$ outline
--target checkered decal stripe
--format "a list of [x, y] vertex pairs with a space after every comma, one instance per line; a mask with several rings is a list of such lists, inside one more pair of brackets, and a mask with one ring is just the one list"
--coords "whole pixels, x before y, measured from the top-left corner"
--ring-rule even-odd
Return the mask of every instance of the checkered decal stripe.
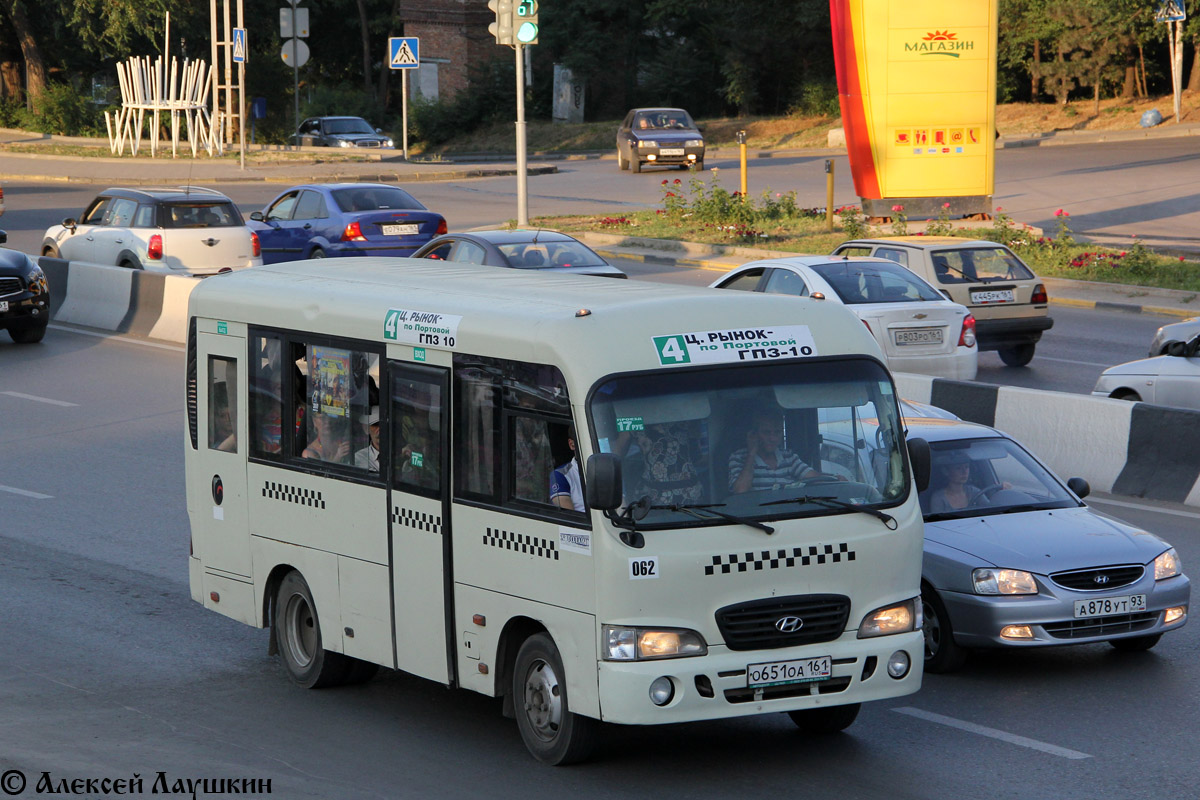
[[399, 507], [393, 507], [392, 521], [394, 525], [400, 525], [421, 531], [430, 532], [440, 535], [442, 524], [440, 515], [429, 514], [411, 509]]
[[560, 554], [554, 541], [525, 534], [521, 534], [497, 529], [487, 528], [483, 538], [484, 545], [533, 555], [555, 561], [559, 560]]
[[718, 555], [712, 556], [712, 564], [704, 567], [705, 575], [710, 576], [717, 573], [746, 572], [752, 570], [787, 568], [799, 566], [821, 565], [855, 560], [855, 552], [849, 550], [847, 542], [836, 545], [829, 544], [821, 546], [798, 547], [789, 549], [765, 550], [724, 556]]
[[262, 491], [263, 497], [325, 510], [326, 505], [320, 491], [310, 490], [269, 481], [265, 481]]

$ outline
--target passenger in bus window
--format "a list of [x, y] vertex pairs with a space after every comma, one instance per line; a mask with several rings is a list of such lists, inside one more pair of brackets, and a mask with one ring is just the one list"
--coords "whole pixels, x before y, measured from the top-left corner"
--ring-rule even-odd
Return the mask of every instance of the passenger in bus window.
[[355, 453], [354, 465], [359, 468], [365, 468], [372, 472], [378, 472], [379, 468], [378, 462], [380, 437], [380, 415], [378, 406], [372, 406], [369, 412], [363, 419], [369, 439], [368, 445]]
[[570, 453], [570, 458], [551, 472], [549, 495], [552, 503], [561, 508], [582, 512], [586, 511], [574, 432], [572, 430], [567, 437], [567, 443]]
[[316, 434], [302, 454], [302, 458], [341, 464], [348, 464], [350, 455], [350, 444], [344, 420], [324, 413], [316, 413], [312, 417]]
[[237, 448], [236, 439], [236, 418], [231, 407], [226, 383], [217, 383], [212, 388], [212, 394], [210, 399], [212, 411], [210, 420], [209, 439], [209, 448], [225, 452], [236, 452]]
[[632, 477], [635, 499], [648, 495], [652, 503], [660, 505], [694, 503], [700, 501], [704, 491], [703, 483], [692, 456], [692, 422], [646, 424], [643, 431], [620, 433], [614, 443], [614, 450], [628, 465], [637, 467], [636, 474]]
[[751, 426], [746, 438], [747, 446], [732, 453], [729, 459], [729, 487], [731, 492], [765, 491], [817, 477], [821, 474], [802, 461], [795, 453], [784, 448], [784, 425], [781, 415], [773, 411], [760, 409], [750, 416]]

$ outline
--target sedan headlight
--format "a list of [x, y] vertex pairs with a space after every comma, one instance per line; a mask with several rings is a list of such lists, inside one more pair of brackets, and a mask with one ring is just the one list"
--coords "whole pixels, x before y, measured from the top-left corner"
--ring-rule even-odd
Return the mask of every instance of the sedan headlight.
[[26, 276], [27, 290], [32, 293], [39, 294], [47, 293], [48, 285], [44, 272], [40, 268], [35, 266]]
[[865, 617], [859, 627], [857, 635], [860, 639], [910, 632], [921, 628], [921, 608], [919, 598], [913, 598], [902, 602], [874, 610]]
[[1155, 559], [1154, 566], [1155, 580], [1161, 580], [1179, 575], [1182, 571], [1180, 560], [1174, 548], [1170, 548]]
[[643, 140], [638, 142], [638, 146], [641, 148], [656, 148], [659, 146], [657, 142], [652, 140]]
[[382, 147], [390, 148], [394, 147], [394, 140], [390, 139], [384, 139], [382, 143]]
[[339, 139], [337, 142], [337, 146], [342, 147], [349, 147], [353, 146], [352, 141]]
[[635, 661], [698, 656], [707, 655], [707, 646], [700, 634], [692, 630], [665, 628], [645, 628], [603, 625], [604, 660], [617, 661]]
[[685, 142], [685, 146], [690, 147], [700, 147], [704, 145], [703, 139], [694, 139], [692, 140], [688, 140]]
[[973, 570], [973, 577], [975, 592], [982, 595], [1030, 595], [1038, 593], [1037, 585], [1031, 573], [1019, 570], [982, 568]]

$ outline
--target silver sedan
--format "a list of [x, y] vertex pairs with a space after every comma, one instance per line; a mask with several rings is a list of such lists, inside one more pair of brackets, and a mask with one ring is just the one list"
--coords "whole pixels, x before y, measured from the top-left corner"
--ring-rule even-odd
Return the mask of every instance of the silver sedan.
[[1149, 650], [1165, 633], [1185, 625], [1191, 589], [1175, 549], [1155, 535], [1100, 514], [1081, 501], [1090, 491], [1085, 480], [1073, 477], [1065, 485], [1033, 455], [999, 431], [973, 423], [906, 417], [910, 436], [927, 440], [931, 450], [931, 481], [920, 497], [926, 523], [922, 586], [927, 672], [945, 672], [961, 667], [970, 649], [1034, 647], [1105, 642], [1122, 651]]

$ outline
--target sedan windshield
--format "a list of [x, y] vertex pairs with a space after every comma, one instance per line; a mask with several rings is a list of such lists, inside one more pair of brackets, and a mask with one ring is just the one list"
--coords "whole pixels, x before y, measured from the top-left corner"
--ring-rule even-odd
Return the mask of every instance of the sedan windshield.
[[695, 130], [695, 124], [686, 112], [679, 110], [661, 110], [657, 111], [643, 112], [637, 115], [634, 124], [634, 129], [647, 130]]
[[603, 259], [584, 245], [576, 241], [543, 241], [499, 245], [498, 248], [505, 257], [511, 267], [529, 269], [560, 267], [587, 267], [608, 265]]
[[345, 119], [340, 119], [326, 120], [324, 124], [325, 131], [330, 134], [374, 134], [375, 130], [364, 120], [360, 118], [349, 118]]
[[908, 476], [900, 448], [902, 437], [893, 385], [884, 368], [871, 359], [857, 358], [842, 360], [807, 360], [765, 365], [621, 376], [598, 385], [589, 405], [598, 451], [621, 456], [624, 504], [646, 513], [639, 527], [729, 524], [730, 514], [740, 521], [837, 514], [899, 504], [908, 494]]
[[820, 264], [810, 267], [831, 285], [843, 303], [848, 305], [874, 303], [929, 301], [942, 301], [946, 298], [910, 271], [901, 266], [888, 263], [852, 261], [847, 260]]
[[1048, 470], [1012, 440], [997, 437], [931, 443], [931, 478], [929, 486], [919, 497], [926, 521], [1043, 509], [1075, 507], [1081, 505]]

